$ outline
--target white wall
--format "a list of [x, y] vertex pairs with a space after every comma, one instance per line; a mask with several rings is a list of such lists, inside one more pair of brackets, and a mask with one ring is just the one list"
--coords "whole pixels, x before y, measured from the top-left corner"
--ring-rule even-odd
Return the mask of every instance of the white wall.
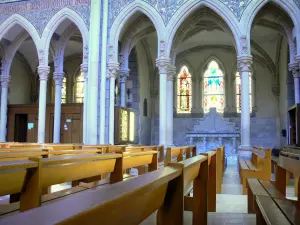
[[11, 79], [8, 97], [8, 104], [29, 104], [31, 103], [30, 99], [31, 85], [30, 75], [29, 75], [23, 62], [18, 59], [18, 57], [14, 57], [11, 67], [10, 76], [11, 74]]

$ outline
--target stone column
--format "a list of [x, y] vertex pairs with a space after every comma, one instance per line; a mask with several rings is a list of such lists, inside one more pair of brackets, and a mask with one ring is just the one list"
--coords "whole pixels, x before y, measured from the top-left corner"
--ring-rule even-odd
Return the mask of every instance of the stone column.
[[83, 73], [84, 77], [84, 91], [83, 108], [83, 143], [86, 144], [87, 142], [87, 127], [88, 109], [88, 74], [88, 65], [86, 64], [81, 64], [81, 73]]
[[116, 77], [119, 67], [119, 63], [111, 62], [109, 63], [108, 64], [108, 70], [107, 77], [109, 80], [110, 87], [109, 92], [109, 144], [114, 144], [114, 116], [115, 98], [115, 81]]
[[297, 63], [293, 63], [289, 64], [289, 70], [292, 71], [293, 76], [294, 80], [294, 86], [295, 100], [295, 104], [299, 104], [300, 102], [300, 73], [299, 64]]
[[241, 110], [241, 144], [240, 149], [246, 149], [246, 150], [250, 148], [250, 108], [249, 87], [249, 73], [251, 72], [252, 56], [241, 56], [239, 57], [238, 58], [238, 67], [241, 78], [241, 95], [242, 99]]
[[129, 76], [129, 74], [130, 70], [128, 69], [121, 69], [119, 72], [120, 89], [120, 106], [122, 107], [126, 107], [126, 83], [127, 79]]
[[39, 103], [38, 122], [38, 143], [44, 143], [45, 141], [45, 133], [46, 113], [46, 101], [47, 87], [47, 83], [48, 75], [50, 70], [49, 66], [39, 66], [38, 68], [38, 72], [40, 80], [39, 99]]
[[[99, 66], [101, 62], [100, 59], [100, 41], [101, 33], [100, 29], [101, 13], [101, 1], [97, 0], [92, 0], [91, 3], [90, 28], [89, 47], [89, 60], [88, 64], [89, 70], [88, 95], [88, 111], [89, 113], [87, 123], [87, 131], [86, 140], [88, 144], [97, 144], [97, 135], [98, 105], [98, 82], [100, 69]], [[99, 134], [100, 140], [103, 135], [104, 138], [105, 121], [101, 122], [103, 112], [105, 116], [104, 104], [105, 106], [105, 84], [103, 89], [101, 85], [100, 92], [101, 90], [100, 99], [100, 108], [101, 106], [100, 115], [100, 122], [99, 126], [103, 128], [102, 130], [103, 132]], [[104, 73], [101, 69], [101, 82], [105, 83], [105, 70]], [[104, 101], [101, 103], [101, 99], [103, 100], [104, 95]]]
[[10, 77], [9, 75], [1, 75], [1, 106], [0, 125], [0, 142], [6, 142], [7, 126], [7, 113], [8, 95], [8, 89], [9, 85]]
[[168, 71], [170, 63], [170, 60], [165, 58], [160, 58], [156, 60], [156, 64], [159, 70], [159, 145], [166, 145], [167, 143], [167, 79]]
[[174, 66], [170, 66], [170, 67], [168, 70], [167, 90], [167, 97], [168, 95], [167, 104], [167, 145], [169, 146], [173, 146], [173, 123], [174, 117], [173, 119], [174, 111], [174, 83], [176, 71], [176, 67]]
[[151, 97], [151, 142], [152, 144], [156, 144], [155, 139], [155, 128], [156, 112], [156, 100], [158, 95], [158, 91], [157, 88], [153, 88], [150, 93]]
[[61, 118], [61, 100], [62, 86], [62, 82], [64, 78], [64, 73], [62, 72], [54, 72], [53, 77], [53, 78], [55, 82], [55, 100], [54, 119], [53, 138], [53, 143], [60, 143], [60, 136]]

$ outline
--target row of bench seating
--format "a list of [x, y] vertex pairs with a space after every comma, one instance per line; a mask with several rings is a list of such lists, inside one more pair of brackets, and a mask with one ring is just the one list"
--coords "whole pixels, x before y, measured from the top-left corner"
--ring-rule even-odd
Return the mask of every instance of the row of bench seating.
[[257, 224], [269, 224], [276, 225], [295, 224], [300, 224], [300, 201], [299, 190], [297, 190], [297, 201], [286, 199], [286, 189], [287, 181], [286, 176], [287, 172], [292, 173], [297, 181], [297, 183], [300, 176], [300, 155], [292, 153], [285, 152], [281, 152], [276, 166], [275, 177], [275, 182], [271, 181], [265, 181], [253, 178], [248, 178], [247, 182], [248, 188], [248, 213], [256, 213], [257, 219]]
[[[25, 181], [32, 185], [36, 185], [36, 178], [37, 176], [41, 177], [43, 175], [48, 173], [44, 173], [44, 170], [49, 172], [51, 176], [55, 176], [57, 172], [58, 171], [57, 169], [55, 173], [53, 168], [59, 165], [59, 167], [63, 168], [70, 168], [78, 164], [83, 164], [83, 161], [79, 160], [79, 158], [81, 159], [85, 157], [97, 157], [97, 161], [96, 158], [92, 160], [92, 158], [88, 159], [92, 161], [88, 161], [90, 165], [98, 163], [105, 161], [106, 164], [111, 166], [111, 165], [110, 161], [115, 160], [115, 164], [116, 163], [122, 159], [123, 161], [121, 169], [117, 170], [118, 171], [123, 173], [124, 170], [128, 168], [129, 163], [132, 163], [137, 160], [133, 160], [133, 156], [143, 158], [141, 157], [150, 154], [148, 153], [152, 151], [146, 150], [142, 151], [137, 148], [132, 147], [130, 151], [126, 152], [122, 152], [122, 156], [121, 158], [119, 153], [112, 154], [92, 155], [85, 156], [87, 155], [70, 156], [66, 157], [58, 157], [46, 159], [34, 159], [34, 162], [30, 161], [31, 163], [35, 163], [35, 167], [26, 168], [26, 171], [36, 171], [34, 172], [30, 172], [27, 174], [35, 174], [35, 176], [31, 175], [31, 179], [26, 178]], [[205, 157], [205, 160], [207, 162], [208, 166], [207, 170], [209, 170], [209, 175], [210, 173], [209, 180], [207, 177], [206, 179], [210, 186], [211, 187], [217, 183], [216, 179], [216, 175], [214, 179], [212, 174], [216, 174], [217, 168], [216, 165], [217, 165], [216, 160], [217, 162], [217, 155], [220, 151], [216, 151], [212, 152], [206, 153], [206, 156], [195, 156], [191, 157], [186, 157], [186, 160], [184, 162], [178, 163], [171, 162], [168, 167], [174, 167], [175, 168], [183, 169], [183, 172], [189, 175], [189, 176], [183, 176], [184, 186], [184, 192], [185, 196], [184, 201], [184, 207], [186, 210], [190, 210], [194, 212], [195, 217], [194, 220], [199, 222], [199, 218], [203, 218], [201, 220], [205, 217], [201, 209], [200, 215], [202, 212], [202, 216], [199, 216], [199, 212], [196, 210], [195, 212], [195, 201], [192, 199], [200, 197], [202, 193], [197, 194], [198, 186], [201, 187], [203, 186], [196, 185], [197, 181], [196, 182], [197, 178], [194, 182], [193, 197], [189, 196], [189, 193], [191, 193], [191, 183], [190, 176], [195, 176], [195, 168], [199, 168], [199, 163], [198, 161], [200, 160], [201, 167], [201, 169], [204, 162], [204, 161], [201, 161]], [[40, 201], [44, 202], [45, 207], [49, 205], [47, 203], [55, 201], [60, 202], [61, 200], [57, 200], [60, 197], [65, 197], [65, 194], [57, 193], [56, 194], [56, 199], [52, 197], [48, 194], [49, 195], [44, 195], [39, 197]], [[209, 190], [216, 190], [216, 186], [213, 188], [209, 188], [208, 191], [208, 210], [211, 211], [215, 211], [215, 199], [216, 195], [209, 194]], [[83, 183], [76, 187], [77, 191], [83, 194], [86, 189], [91, 187], [89, 187]], [[101, 156], [102, 157], [109, 157], [107, 156], [112, 157], [111, 155], [115, 156], [114, 157], [119, 155], [120, 156], [115, 159], [111, 158], [102, 160]], [[25, 194], [27, 189], [22, 189], [23, 190], [19, 190], [23, 194], [21, 200], [21, 206], [22, 204], [22, 199], [26, 199], [23, 192], [25, 190]], [[75, 171], [72, 169], [68, 169], [70, 170], [65, 170], [67, 171], [69, 175]], [[61, 163], [53, 163], [59, 160], [63, 160], [63, 158], [68, 161], [61, 161]], [[148, 171], [150, 171], [154, 168], [151, 169], [151, 164], [152, 163], [148, 164]], [[42, 185], [41, 185], [42, 181], [38, 182], [40, 185], [40, 189], [46, 187]], [[108, 171], [99, 171], [97, 170], [98, 173], [108, 173]], [[157, 165], [158, 158], [157, 155], [157, 151], [155, 151], [156, 153], [156, 167]], [[46, 182], [46, 186], [53, 183], [51, 183], [50, 181]], [[152, 172], [145, 174], [141, 176], [152, 174], [154, 173]], [[40, 178], [37, 180], [41, 179], [44, 183], [45, 179], [46, 178]], [[111, 175], [109, 179], [113, 179], [114, 175]], [[76, 179], [80, 179], [83, 177], [80, 177], [76, 176]], [[59, 182], [65, 182], [65, 180], [59, 180]], [[124, 184], [123, 183], [128, 181], [124, 181], [118, 184]], [[106, 185], [105, 186], [101, 186], [101, 188], [104, 188], [108, 186]], [[33, 188], [31, 192], [35, 192], [33, 191], [37, 188]], [[199, 178], [198, 184], [200, 180], [202, 183], [202, 179]], [[131, 222], [127, 224], [136, 224]], [[133, 165], [130, 166], [134, 167], [132, 166], [137, 166], [137, 164]], [[88, 171], [92, 172], [92, 169], [88, 170]], [[81, 161], [77, 163], [76, 159], [77, 160]], [[96, 175], [94, 174], [89, 174], [89, 176], [92, 175]], [[62, 177], [66, 177], [63, 175], [59, 176]], [[204, 179], [205, 176], [200, 176]], [[174, 183], [174, 180], [169, 182]], [[148, 190], [149, 186], [149, 184], [146, 189]], [[72, 195], [71, 199], [72, 198], [76, 195]], [[164, 171], [167, 167], [162, 169]], [[117, 171], [113, 170], [115, 171], [111, 173], [115, 173]], [[159, 195], [160, 192], [155, 193]], [[127, 164], [123, 162], [127, 161]], [[60, 171], [64, 171], [61, 168]], [[100, 187], [95, 188], [98, 189], [100, 189]], [[69, 192], [70, 193], [68, 194], [73, 193], [75, 192]], [[34, 202], [32, 199], [30, 202]], [[94, 190], [95, 186], [91, 186], [93, 187]], [[205, 192], [204, 191], [206, 197], [206, 190]], [[174, 224], [179, 224], [177, 223], [171, 223]], [[115, 183], [113, 182], [111, 180], [111, 183]], [[112, 185], [108, 185], [111, 187], [112, 187]], [[168, 190], [169, 188], [170, 184], [169, 186], [168, 184]], [[44, 207], [44, 206], [40, 208], [38, 209], [40, 209]], [[165, 224], [169, 224], [167, 223], [162, 223]], [[141, 161], [145, 161], [145, 159]], [[10, 163], [6, 163], [7, 165]], [[119, 175], [119, 177], [123, 177], [121, 176]], [[195, 188], [196, 186], [196, 190], [195, 192]], [[168, 210], [169, 212], [169, 208], [167, 208]], [[207, 218], [207, 214], [205, 214], [206, 216]], [[114, 224], [113, 222], [110, 224]], [[182, 180], [182, 178], [179, 179]], [[173, 190], [172, 187], [171, 190]], [[171, 206], [174, 207], [174, 205]], [[168, 152], [169, 148], [167, 151]], [[74, 160], [76, 161], [71, 161]], [[63, 167], [66, 166], [68, 167]], [[97, 168], [99, 167], [94, 167]], [[133, 178], [136, 179], [138, 178]], [[130, 181], [129, 179], [128, 182]], [[32, 198], [35, 199], [37, 198]], [[115, 204], [118, 205], [120, 204]]]

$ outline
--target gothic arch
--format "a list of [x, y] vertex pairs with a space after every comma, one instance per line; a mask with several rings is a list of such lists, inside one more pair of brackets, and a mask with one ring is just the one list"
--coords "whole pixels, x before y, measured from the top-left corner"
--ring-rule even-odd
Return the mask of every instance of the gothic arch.
[[185, 66], [189, 69], [188, 70], [192, 77], [194, 80], [194, 78], [196, 75], [195, 73], [194, 75], [194, 70], [190, 63], [185, 60], [183, 60], [178, 63], [175, 64], [179, 66], [176, 66], [176, 78], [177, 78], [179, 73], [180, 73], [182, 67]]
[[38, 55], [40, 54], [39, 51], [40, 48], [41, 50], [41, 40], [39, 35], [37, 31], [33, 25], [25, 18], [22, 16], [18, 14], [13, 14], [13, 15], [6, 19], [0, 26], [0, 41], [4, 36], [4, 35], [12, 29], [15, 25], [19, 25], [20, 26], [27, 31], [30, 36], [32, 39], [36, 47]]
[[80, 31], [82, 36], [83, 42], [83, 55], [84, 61], [87, 61], [89, 35], [89, 33], [88, 29], [82, 18], [74, 11], [68, 8], [64, 8], [55, 14], [48, 23], [45, 28], [42, 35], [42, 38], [45, 51], [44, 64], [47, 65], [48, 63], [48, 53], [51, 40], [52, 37], [58, 26], [66, 19], [68, 19], [76, 25]]
[[201, 75], [201, 77], [203, 77], [205, 72], [208, 67], [209, 63], [212, 61], [216, 61], [218, 64], [220, 68], [224, 74], [224, 78], [227, 77], [227, 70], [222, 61], [220, 60], [219, 59], [216, 55], [211, 55], [205, 60], [203, 65], [199, 65], [201, 66], [198, 70]]
[[[289, 15], [289, 16], [293, 22], [296, 36], [297, 36], [297, 50], [295, 50], [299, 55], [300, 53], [300, 20], [299, 16], [300, 14], [300, 10], [294, 1], [290, 1], [280, 0], [276, 1], [272, 0], [266, 0], [262, 1], [251, 1], [245, 11], [241, 20], [246, 22], [244, 27], [246, 28], [245, 33], [249, 35], [249, 38], [251, 34], [251, 30], [253, 23], [254, 19], [259, 12], [266, 4], [270, 3], [274, 3], [277, 7], [281, 9]], [[292, 44], [291, 41], [292, 37], [288, 37], [293, 35], [291, 30], [290, 32], [286, 34], [290, 45]], [[287, 32], [286, 27], [285, 30]]]
[[242, 54], [242, 50], [239, 45], [239, 37], [242, 35], [239, 28], [237, 19], [229, 8], [227, 8], [225, 4], [220, 4], [220, 0], [211, 0], [207, 1], [188, 1], [182, 6], [178, 10], [172, 17], [170, 21], [167, 26], [166, 34], [168, 34], [166, 37], [167, 46], [165, 54], [169, 56], [171, 51], [173, 42], [176, 32], [180, 26], [187, 18], [192, 12], [198, 9], [203, 6], [208, 7], [219, 15], [226, 23], [234, 36], [236, 49], [237, 49], [237, 55]]
[[160, 15], [153, 7], [146, 3], [142, 1], [134, 1], [126, 6], [115, 19], [110, 30], [109, 37], [110, 54], [109, 60], [111, 61], [118, 62], [118, 44], [120, 34], [124, 26], [128, 21], [135, 13], [139, 12], [147, 16], [153, 24], [156, 30], [157, 34], [158, 40], [163, 40], [164, 38], [164, 34], [165, 26], [162, 19]]

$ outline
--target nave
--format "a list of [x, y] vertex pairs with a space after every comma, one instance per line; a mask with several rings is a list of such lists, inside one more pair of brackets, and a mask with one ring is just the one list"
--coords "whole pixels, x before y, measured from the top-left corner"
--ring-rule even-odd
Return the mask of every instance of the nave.
[[130, 146], [63, 144], [2, 143], [0, 151], [0, 197], [0, 224], [129, 224], [225, 224], [299, 224], [298, 197], [299, 161], [299, 148], [291, 146], [283, 148], [280, 153], [259, 147], [254, 147], [250, 150], [239, 155], [237, 160], [238, 164], [228, 164], [224, 146], [199, 154], [195, 146], [185, 146], [169, 148], [165, 150], [163, 146]]

